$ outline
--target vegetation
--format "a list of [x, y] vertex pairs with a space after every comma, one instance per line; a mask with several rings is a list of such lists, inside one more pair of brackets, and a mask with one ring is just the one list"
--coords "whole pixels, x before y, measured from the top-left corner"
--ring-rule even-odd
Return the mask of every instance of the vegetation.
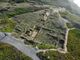
[[5, 12], [6, 16], [8, 16], [10, 18], [15, 16], [18, 15], [30, 12], [33, 12], [44, 9], [44, 8], [32, 7], [23, 8], [25, 7], [21, 8], [16, 8], [12, 11], [9, 11]]
[[38, 55], [41, 59], [42, 60], [80, 60], [80, 30], [78, 29], [73, 29], [75, 30], [71, 30], [69, 33], [68, 44], [67, 48], [68, 46], [68, 53], [64, 54], [62, 54], [58, 52], [52, 51], [48, 51], [44, 53], [42, 52], [38, 53]]
[[30, 57], [26, 56], [15, 48], [7, 44], [1, 43], [0, 44], [0, 60], [32, 60]]
[[29, 8], [16, 8], [14, 11], [8, 12], [5, 14], [9, 17], [12, 17], [16, 15], [18, 15], [29, 12], [32, 12], [33, 10]]
[[62, 54], [58, 52], [54, 51], [48, 51], [44, 53], [42, 52], [41, 52], [37, 54], [40, 58], [42, 60], [74, 60], [72, 56], [70, 56], [72, 55], [68, 53], [66, 54]]
[[16, 23], [15, 21], [6, 17], [6, 18], [0, 20], [0, 31], [3, 32], [12, 32], [15, 27]]
[[64, 12], [60, 12], [61, 16], [66, 19], [71, 21], [72, 23], [72, 21], [75, 22], [80, 22], [80, 17], [71, 13], [68, 11]]
[[73, 25], [70, 23], [66, 23], [67, 27], [69, 28], [73, 28]]
[[[41, 10], [45, 9], [47, 7], [43, 8], [45, 7], [36, 7], [34, 3], [36, 3], [36, 5], [40, 4], [44, 5], [42, 4], [49, 4], [53, 5], [52, 4], [58, 7], [59, 6], [61, 6], [66, 7], [63, 5], [67, 5], [63, 0], [62, 1], [56, 0], [45, 0], [47, 1], [43, 0], [0, 0], [0, 2], [7, 2], [11, 4], [10, 6], [6, 7], [6, 8], [2, 6], [0, 10], [1, 11], [0, 14], [0, 31], [3, 32], [12, 32], [14, 29], [14, 27], [16, 32], [17, 31], [19, 31], [19, 34], [17, 34], [18, 32], [16, 34], [19, 38], [19, 35], [23, 34], [28, 30], [33, 30], [31, 31], [35, 30], [32, 28], [35, 26], [39, 26], [41, 29], [39, 33], [35, 38], [34, 41], [36, 40], [40, 42], [42, 42], [42, 44], [38, 44], [38, 45], [36, 44], [32, 41], [28, 41], [26, 42], [25, 40], [25, 44], [33, 45], [34, 47], [34, 45], [38, 46], [39, 49], [49, 49], [56, 48], [58, 40], [60, 39], [64, 39], [65, 30], [63, 25], [62, 27], [62, 23], [61, 25], [60, 22], [58, 18], [59, 16], [56, 14], [50, 14], [50, 15], [46, 21], [45, 24], [43, 20], [44, 16], [43, 12]], [[79, 49], [80, 45], [80, 32], [79, 34], [80, 30], [78, 29], [74, 29], [76, 30], [72, 30], [69, 32], [68, 47], [67, 45], [68, 49], [68, 53], [66, 54], [62, 54], [58, 52], [52, 51], [48, 51], [45, 53], [42, 52], [38, 53], [38, 56], [43, 60], [80, 60], [80, 47]], [[25, 56], [25, 55], [20, 52], [15, 49], [17, 48], [11, 48], [13, 47], [7, 44], [0, 44], [0, 60], [31, 60], [30, 58]], [[61, 16], [66, 19], [70, 21], [72, 23], [68, 23], [66, 24], [68, 28], [73, 28], [73, 24], [76, 25], [74, 24], [79, 24], [78, 26], [80, 27], [80, 17], [73, 14], [68, 11], [64, 12], [60, 12]], [[21, 3], [23, 2], [31, 2], [29, 4], [33, 6], [30, 7], [28, 7], [24, 8], [26, 7], [21, 8], [17, 7], [16, 3]], [[11, 19], [11, 16], [12, 18], [13, 16], [16, 21], [15, 23], [15, 21]], [[16, 29], [15, 27], [17, 21], [18, 24], [16, 27]], [[63, 4], [62, 4], [63, 2], [65, 3]], [[24, 3], [22, 4], [26, 5]], [[13, 3], [14, 5], [14, 6], [12, 5]], [[68, 8], [70, 8], [69, 5]], [[36, 13], [34, 12], [37, 11]], [[33, 13], [28, 13], [31, 12]], [[18, 15], [20, 16], [15, 16]], [[50, 11], [51, 13], [51, 10]], [[26, 13], [28, 14], [25, 14]]]
[[7, 2], [7, 0], [0, 0], [0, 2]]
[[68, 50], [70, 53], [74, 58], [74, 60], [80, 60], [80, 30], [78, 29], [73, 29], [75, 30], [71, 30], [69, 33], [68, 46]]
[[52, 49], [56, 47], [54, 45], [46, 44], [39, 44], [37, 45], [39, 49]]

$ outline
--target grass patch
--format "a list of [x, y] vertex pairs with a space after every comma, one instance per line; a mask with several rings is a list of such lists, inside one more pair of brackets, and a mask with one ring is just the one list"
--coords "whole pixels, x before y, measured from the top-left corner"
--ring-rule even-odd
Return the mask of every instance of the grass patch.
[[52, 49], [56, 47], [54, 45], [46, 44], [39, 44], [36, 46], [40, 49]]
[[8, 16], [10, 18], [15, 16], [18, 15], [30, 12], [40, 11], [38, 10], [46, 9], [44, 8], [40, 7], [42, 8], [34, 7], [28, 7], [26, 8], [16, 8], [12, 11], [8, 11], [5, 13], [7, 17]]
[[73, 29], [75, 30], [71, 30], [69, 33], [68, 46], [68, 50], [74, 58], [75, 60], [79, 60], [80, 58], [80, 30], [78, 29]]
[[74, 22], [80, 22], [80, 17], [71, 13], [67, 11], [65, 12], [60, 12], [61, 16], [64, 18]]
[[14, 17], [12, 16], [23, 14], [28, 12], [32, 12], [34, 11], [30, 8], [16, 8], [14, 11], [8, 12], [5, 14], [9, 17]]
[[72, 56], [71, 55], [67, 53], [68, 54], [62, 54], [58, 52], [52, 51], [48, 51], [44, 53], [42, 52], [41, 52], [37, 54], [40, 58], [42, 60], [74, 60]]
[[74, 28], [72, 24], [70, 23], [66, 23], [67, 27], [70, 28]]
[[42, 60], [80, 60], [80, 30], [78, 29], [73, 29], [75, 30], [71, 30], [69, 33], [68, 44], [67, 48], [68, 46], [68, 53], [64, 54], [62, 54], [58, 52], [53, 51], [49, 51], [45, 52], [46, 53], [41, 52], [37, 54], [40, 58]]
[[1, 43], [0, 44], [0, 60], [32, 60], [30, 57], [26, 56], [15, 48], [7, 44]]
[[7, 18], [3, 19], [1, 19], [0, 22], [0, 31], [3, 32], [12, 32], [14, 30], [16, 23], [14, 20]]

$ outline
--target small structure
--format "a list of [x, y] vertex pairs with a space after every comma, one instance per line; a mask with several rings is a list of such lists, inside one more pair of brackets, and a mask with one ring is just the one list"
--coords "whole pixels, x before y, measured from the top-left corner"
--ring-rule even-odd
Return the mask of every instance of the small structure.
[[20, 36], [23, 36], [27, 39], [33, 40], [36, 36], [40, 30], [40, 27], [34, 25], [33, 28], [28, 30], [23, 34]]
[[46, 21], [48, 17], [50, 14], [51, 13], [47, 10], [45, 10], [44, 15], [44, 21]]
[[40, 27], [36, 26], [34, 26], [33, 29], [31, 37], [34, 39], [40, 30]]

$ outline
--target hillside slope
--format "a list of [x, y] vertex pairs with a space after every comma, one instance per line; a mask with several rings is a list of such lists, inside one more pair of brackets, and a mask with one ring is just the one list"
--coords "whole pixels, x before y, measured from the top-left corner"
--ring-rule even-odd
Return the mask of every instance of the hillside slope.
[[[60, 60], [66, 60], [64, 59], [71, 60], [69, 59], [75, 60], [72, 55], [74, 51], [73, 52], [69, 51], [66, 50], [70, 50], [74, 48], [69, 49], [71, 48], [67, 47], [75, 44], [72, 44], [67, 45], [67, 41], [69, 44], [69, 41], [67, 40], [72, 40], [73, 37], [71, 36], [74, 36], [74, 38], [77, 41], [79, 38], [77, 40], [76, 39], [77, 36], [80, 35], [80, 34], [77, 33], [80, 32], [80, 31], [76, 30], [78, 32], [75, 32], [75, 30], [72, 29], [80, 29], [80, 22], [79, 11], [79, 7], [78, 7], [72, 2], [71, 1], [71, 0], [67, 1], [69, 0], [0, 0], [0, 32], [6, 32], [11, 33], [11, 36], [15, 37], [21, 40], [22, 40], [23, 43], [25, 43], [25, 45], [35, 48], [37, 51], [37, 53], [41, 51], [42, 51], [41, 55], [42, 60], [54, 60], [52, 59], [58, 60], [60, 58], [61, 58]], [[46, 51], [47, 55], [42, 53], [44, 52], [45, 53]], [[69, 32], [69, 30], [73, 30], [72, 32]], [[68, 36], [69, 33], [71, 33], [71, 35]], [[72, 52], [68, 54], [67, 52]], [[66, 54], [61, 54], [61, 53], [65, 53]], [[71, 41], [70, 43], [72, 42], [73, 43], [73, 41]], [[74, 35], [75, 33], [77, 35]], [[48, 59], [46, 58], [47, 56], [48, 58]], [[54, 51], [49, 51], [52, 50]], [[73, 32], [74, 34], [72, 34]], [[77, 58], [76, 60], [78, 60]], [[69, 36], [69, 39], [68, 38]], [[78, 52], [77, 53], [78, 55]]]

